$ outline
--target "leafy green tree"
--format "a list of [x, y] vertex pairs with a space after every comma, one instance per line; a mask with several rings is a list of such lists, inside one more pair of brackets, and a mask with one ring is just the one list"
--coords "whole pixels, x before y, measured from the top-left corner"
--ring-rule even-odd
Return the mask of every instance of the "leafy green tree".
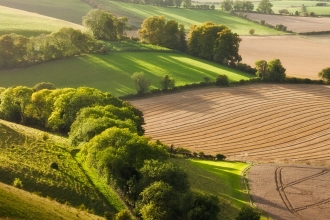
[[192, 1], [190, 0], [183, 0], [184, 6], [186, 8], [190, 8], [192, 5]]
[[160, 82], [162, 89], [166, 91], [166, 90], [173, 89], [175, 86], [175, 80], [171, 77], [167, 75], [165, 75], [161, 80]]
[[254, 35], [255, 31], [255, 29], [250, 29], [249, 32], [250, 35]]
[[137, 91], [137, 94], [141, 95], [142, 94], [146, 93], [149, 89], [150, 84], [150, 80], [146, 79], [145, 74], [142, 72], [135, 72], [131, 77], [133, 81], [135, 87]]
[[178, 210], [180, 206], [179, 198], [177, 193], [172, 186], [162, 181], [158, 181], [153, 183], [148, 187], [140, 193], [141, 199], [138, 206], [143, 219], [148, 220], [171, 220], [179, 218], [177, 209]]
[[16, 87], [11, 87], [5, 90], [1, 95], [0, 106], [0, 110], [2, 113], [4, 117], [4, 119], [18, 123], [25, 124], [26, 122], [28, 105], [29, 106], [31, 102], [31, 96], [33, 92], [34, 91], [30, 88], [23, 86], [18, 86]]
[[256, 210], [249, 206], [246, 206], [242, 208], [239, 214], [235, 219], [236, 220], [260, 220], [260, 215]]
[[187, 219], [190, 220], [217, 220], [218, 218], [218, 214], [220, 210], [218, 197], [214, 196], [205, 195], [205, 194], [194, 193], [193, 192], [192, 197], [190, 200], [192, 204], [191, 206], [192, 206], [187, 214]]
[[225, 0], [221, 2], [220, 6], [222, 10], [229, 11], [233, 8], [233, 4], [234, 4], [232, 0]]
[[150, 44], [157, 45], [162, 45], [163, 38], [165, 30], [164, 29], [166, 22], [166, 20], [164, 16], [152, 16], [144, 20], [141, 26], [141, 29], [138, 30], [138, 33], [141, 39], [145, 41]]
[[233, 8], [236, 10], [244, 10], [244, 2], [239, 0], [236, 0], [233, 5]]
[[286, 70], [282, 65], [280, 60], [279, 59], [275, 59], [273, 60], [268, 62], [267, 69], [266, 74], [267, 72], [267, 81], [276, 82], [282, 82], [284, 81], [286, 76], [285, 72]]
[[121, 37], [126, 34], [125, 33], [126, 28], [128, 28], [127, 23], [127, 19], [125, 18], [118, 19], [110, 13], [103, 10], [95, 9], [90, 11], [83, 18], [83, 25], [90, 29], [93, 33], [93, 34], [97, 39], [114, 41]]
[[328, 82], [330, 81], [330, 67], [323, 69], [322, 71], [318, 73], [318, 76], [322, 78], [324, 80]]
[[266, 76], [267, 65], [267, 61], [265, 60], [259, 60], [255, 62], [256, 70], [257, 70], [256, 75], [257, 76], [261, 78], [262, 79], [264, 79]]
[[273, 5], [268, 1], [270, 0], [261, 0], [259, 4], [257, 9], [255, 10], [258, 12], [266, 14], [273, 14], [272, 7]]
[[115, 220], [134, 220], [134, 219], [130, 213], [127, 209], [124, 209], [122, 210], [118, 213], [116, 215], [114, 219]]
[[241, 38], [235, 33], [232, 33], [229, 29], [225, 29], [218, 33], [218, 36], [215, 42], [214, 48], [214, 55], [213, 60], [217, 62], [222, 63], [226, 60], [230, 62], [240, 62], [242, 59], [240, 55], [238, 54], [239, 48], [239, 43], [241, 42]]
[[254, 8], [254, 4], [250, 1], [243, 1], [244, 9], [243, 10], [249, 11], [253, 11]]
[[9, 67], [15, 66], [15, 50], [14, 39], [12, 36], [8, 35], [2, 35], [4, 36], [0, 36], [0, 49], [1, 47], [0, 54], [0, 67], [8, 68]]

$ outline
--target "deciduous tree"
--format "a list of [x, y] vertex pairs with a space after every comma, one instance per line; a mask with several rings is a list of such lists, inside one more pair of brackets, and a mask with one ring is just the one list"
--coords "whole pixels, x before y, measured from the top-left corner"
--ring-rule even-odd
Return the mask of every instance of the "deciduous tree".
[[149, 89], [150, 84], [150, 80], [148, 80], [143, 72], [136, 72], [132, 75], [131, 79], [132, 77], [133, 82], [138, 94], [140, 95], [146, 93]]
[[329, 67], [327, 68], [326, 68], [319, 72], [318, 75], [320, 77], [324, 80], [328, 82], [330, 81], [330, 67]]
[[268, 1], [270, 0], [261, 0], [258, 6], [257, 11], [258, 12], [268, 14], [273, 14], [272, 7], [273, 5]]

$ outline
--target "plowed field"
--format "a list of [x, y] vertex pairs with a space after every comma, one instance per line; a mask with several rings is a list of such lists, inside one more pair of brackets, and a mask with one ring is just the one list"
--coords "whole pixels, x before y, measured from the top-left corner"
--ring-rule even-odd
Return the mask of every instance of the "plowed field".
[[146, 135], [155, 140], [158, 139], [167, 144], [172, 144], [176, 147], [184, 147], [197, 152], [202, 151], [207, 154], [221, 153], [233, 160], [252, 160], [260, 162], [275, 162], [323, 164], [329, 164], [330, 158], [330, 86], [316, 85], [282, 85], [261, 84], [228, 88], [214, 88], [190, 91], [134, 101], [131, 103], [144, 112]]
[[263, 164], [252, 167], [248, 174], [249, 183], [254, 203], [260, 208], [268, 213], [272, 218], [279, 220], [315, 220], [313, 219], [325, 220], [330, 219], [330, 192], [328, 188], [330, 180], [330, 167], [296, 166]]

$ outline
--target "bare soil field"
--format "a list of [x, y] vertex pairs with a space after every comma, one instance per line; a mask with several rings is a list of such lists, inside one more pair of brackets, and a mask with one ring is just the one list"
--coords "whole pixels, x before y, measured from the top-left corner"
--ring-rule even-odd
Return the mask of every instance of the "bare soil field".
[[213, 88], [190, 91], [134, 101], [130, 102], [144, 113], [146, 125], [144, 127], [148, 136], [155, 140], [159, 140], [167, 144], [172, 144], [176, 147], [184, 147], [196, 152], [202, 151], [207, 154], [222, 153], [232, 160], [289, 163], [299, 163], [319, 165], [330, 164], [330, 117], [329, 113], [330, 107], [330, 86], [318, 85], [285, 85], [260, 84], [227, 88]]
[[271, 15], [255, 13], [242, 13], [248, 15], [246, 16], [252, 20], [260, 22], [262, 20], [266, 21], [265, 22], [274, 26], [281, 24], [287, 27], [287, 30], [291, 31], [295, 33], [317, 32], [326, 31], [330, 31], [330, 18], [326, 17], [309, 17], [293, 16]]
[[242, 36], [242, 41], [240, 44], [239, 52], [242, 57], [242, 62], [255, 67], [254, 62], [261, 59], [269, 61], [276, 58], [280, 59], [283, 65], [286, 69], [287, 76], [315, 79], [319, 79], [318, 74], [321, 70], [330, 66], [329, 58], [330, 56], [330, 35], [319, 35], [311, 37], [311, 36], [306, 37], [289, 35], [291, 36]]
[[263, 164], [252, 167], [248, 174], [248, 178], [253, 200], [256, 206], [265, 211], [273, 218], [277, 220], [312, 220], [316, 219], [321, 220], [325, 220], [330, 219], [330, 192], [328, 188], [330, 181], [330, 167], [321, 167], [297, 165]]

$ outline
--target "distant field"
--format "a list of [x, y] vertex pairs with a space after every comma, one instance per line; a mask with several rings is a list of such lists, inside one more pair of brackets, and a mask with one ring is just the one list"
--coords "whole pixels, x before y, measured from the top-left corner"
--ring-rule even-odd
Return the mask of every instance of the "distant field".
[[36, 36], [43, 33], [50, 33], [58, 30], [63, 27], [71, 27], [77, 29], [83, 29], [82, 25], [79, 25], [65, 21], [37, 14], [11, 8], [0, 6], [0, 18], [1, 22], [0, 29], [0, 35], [14, 33], [26, 36]]
[[180, 8], [158, 7], [154, 6], [137, 4], [127, 3], [112, 1], [104, 2], [104, 3], [109, 11], [116, 15], [125, 16], [129, 18], [129, 22], [133, 25], [135, 29], [140, 28], [143, 20], [148, 17], [155, 15], [159, 16], [164, 15], [168, 19], [173, 19], [185, 25], [186, 30], [189, 31], [189, 27], [193, 24], [199, 25], [200, 24], [209, 21], [213, 22], [217, 24], [223, 24], [227, 26], [240, 35], [248, 35], [248, 33], [251, 28], [255, 29], [257, 35], [274, 35], [285, 34], [279, 31], [267, 28], [261, 25], [256, 24], [252, 22], [247, 21], [231, 15], [227, 12], [219, 10], [193, 10]]
[[206, 154], [212, 154], [221, 153], [234, 160], [268, 162], [326, 164], [330, 165], [330, 132], [330, 118], [327, 114], [330, 108], [330, 87], [325, 85], [278, 85], [261, 84], [228, 88], [218, 88], [190, 91], [158, 97], [132, 101], [131, 103], [144, 113], [146, 135], [155, 140], [159, 140], [167, 144], [172, 144], [177, 147], [184, 147], [196, 152], [202, 151]]
[[315, 12], [317, 16], [318, 15], [330, 15], [330, 2], [328, 2], [328, 6], [319, 7], [317, 6], [306, 7], [306, 12]]
[[246, 14], [250, 19], [258, 21], [264, 20], [265, 22], [270, 24], [274, 26], [281, 24], [287, 26], [287, 30], [292, 31], [296, 33], [315, 32], [326, 31], [330, 31], [330, 18], [326, 17], [319, 18], [317, 17], [311, 17], [293, 16], [271, 15], [262, 14], [254, 13], [243, 13]]
[[82, 24], [82, 17], [89, 11], [93, 9], [93, 8], [79, 0], [33, 0], [0, 0], [0, 5], [18, 9], [39, 14], [64, 20], [78, 24]]
[[176, 81], [176, 85], [183, 85], [187, 83], [199, 82], [204, 81], [202, 78], [206, 76], [213, 80], [220, 74], [226, 74], [231, 81], [238, 81], [241, 79], [247, 79], [253, 76], [228, 68], [222, 66], [218, 64], [183, 54], [155, 52], [123, 52], [121, 53], [110, 53], [107, 55], [89, 55], [50, 62], [22, 69], [4, 70], [0, 70], [0, 86], [5, 87], [16, 85], [22, 85], [33, 86], [39, 82], [51, 82], [57, 87], [74, 87], [87, 86], [110, 92], [115, 95], [120, 95], [136, 93], [131, 78], [132, 73], [143, 71], [151, 81], [151, 88], [160, 88], [159, 80], [165, 75], [168, 74], [174, 77]]
[[221, 207], [220, 215], [222, 219], [234, 219], [238, 214], [240, 208], [247, 204], [248, 198], [244, 189], [244, 187], [241, 183], [241, 174], [244, 169], [248, 164], [244, 163], [224, 162], [220, 162], [197, 160], [171, 159], [172, 162], [179, 165], [181, 167], [187, 172], [192, 191], [197, 191], [197, 192], [215, 195], [221, 199], [220, 203]]

